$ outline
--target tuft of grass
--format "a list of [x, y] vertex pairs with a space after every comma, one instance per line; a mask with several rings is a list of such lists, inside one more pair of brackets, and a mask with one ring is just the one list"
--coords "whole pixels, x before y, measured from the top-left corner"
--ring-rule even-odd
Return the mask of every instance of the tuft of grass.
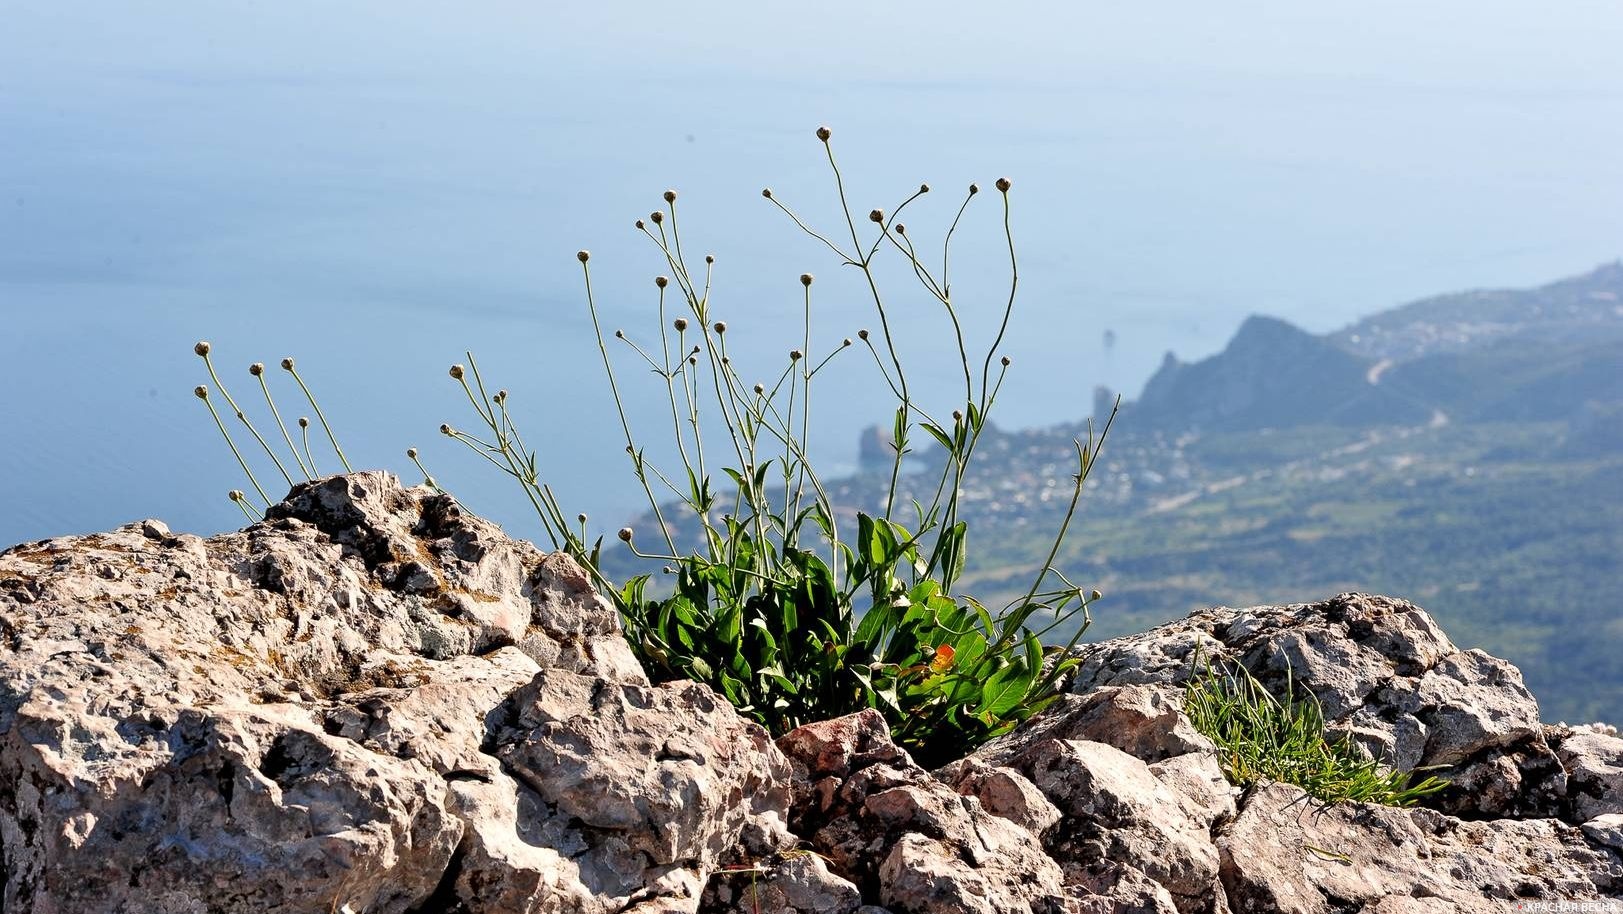
[[1239, 663], [1215, 664], [1207, 660], [1190, 679], [1185, 692], [1185, 712], [1197, 730], [1216, 742], [1221, 766], [1230, 781], [1242, 787], [1271, 782], [1294, 784], [1322, 803], [1366, 802], [1390, 806], [1410, 806], [1448, 786], [1448, 781], [1429, 776], [1412, 784], [1413, 773], [1390, 769], [1362, 755], [1346, 737], [1326, 738], [1322, 709], [1312, 694], [1298, 700], [1292, 680], [1288, 679], [1283, 701], [1272, 694]]

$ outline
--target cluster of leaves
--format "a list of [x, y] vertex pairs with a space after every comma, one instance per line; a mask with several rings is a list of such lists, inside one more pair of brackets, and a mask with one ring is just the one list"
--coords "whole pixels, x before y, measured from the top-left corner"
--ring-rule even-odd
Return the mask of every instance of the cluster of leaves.
[[1215, 742], [1226, 776], [1238, 786], [1277, 782], [1299, 786], [1311, 797], [1323, 803], [1364, 802], [1393, 806], [1409, 806], [1446, 787], [1449, 782], [1430, 776], [1411, 784], [1413, 773], [1389, 769], [1360, 752], [1347, 737], [1327, 739], [1321, 707], [1311, 693], [1299, 700], [1288, 678], [1283, 699], [1275, 697], [1242, 665], [1203, 663], [1197, 658], [1197, 668], [1185, 691], [1185, 711], [1196, 729]]

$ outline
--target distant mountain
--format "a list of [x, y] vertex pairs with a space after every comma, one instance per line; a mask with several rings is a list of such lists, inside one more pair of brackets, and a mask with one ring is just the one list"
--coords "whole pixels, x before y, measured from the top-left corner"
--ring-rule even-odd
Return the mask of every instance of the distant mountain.
[[1531, 339], [1516, 337], [1502, 338], [1482, 348], [1429, 355], [1395, 365], [1381, 377], [1382, 384], [1429, 403], [1453, 419], [1468, 421], [1532, 421], [1573, 418], [1587, 403], [1623, 401], [1623, 340], [1562, 343], [1535, 336]]
[[1256, 316], [1246, 319], [1223, 353], [1195, 363], [1183, 363], [1170, 353], [1129, 411], [1134, 424], [1148, 428], [1234, 431], [1325, 424], [1349, 426], [1420, 423], [1430, 418], [1431, 408], [1407, 391], [1378, 383], [1377, 361], [1350, 353], [1325, 340], [1275, 318]]
[[1417, 424], [1436, 419], [1479, 421], [1566, 419], [1589, 403], [1623, 401], [1623, 261], [1535, 289], [1478, 291], [1434, 297], [1385, 311], [1327, 336], [1315, 336], [1276, 318], [1248, 317], [1222, 353], [1194, 363], [1183, 363], [1170, 353], [1127, 413], [1139, 428], [1173, 431], [1239, 431], [1321, 425], [1352, 427]]
[[1477, 290], [1428, 298], [1372, 315], [1327, 337], [1336, 346], [1366, 359], [1405, 361], [1432, 354], [1489, 348], [1509, 338], [1563, 344], [1623, 340], [1623, 261], [1613, 261], [1585, 274], [1530, 289]]

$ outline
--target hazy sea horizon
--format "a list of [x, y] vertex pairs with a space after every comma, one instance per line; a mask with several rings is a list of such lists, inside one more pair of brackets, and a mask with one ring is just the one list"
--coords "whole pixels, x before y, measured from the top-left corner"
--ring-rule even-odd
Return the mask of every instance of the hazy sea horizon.
[[[744, 5], [683, 17], [654, 4], [554, 11], [503, 3], [472, 15], [420, 5], [123, 8], [70, 3], [10, 9], [0, 54], [0, 340], [7, 380], [0, 397], [0, 545], [156, 517], [201, 534], [241, 524], [223, 493], [243, 481], [191, 388], [208, 380], [190, 346], [208, 338], [239, 398], [253, 392], [244, 366], [293, 354], [308, 373], [354, 464], [414, 475], [402, 452], [415, 444], [444, 486], [523, 536], [537, 533], [507, 485], [434, 431], [469, 414], [445, 368], [471, 347], [493, 383], [508, 388], [562, 498], [613, 529], [638, 506], [590, 331], [575, 250], [589, 247], [605, 323], [648, 340], [659, 256], [631, 227], [676, 187], [689, 254], [717, 254], [715, 312], [730, 322], [741, 364], [767, 377], [798, 338], [800, 272], [815, 272], [814, 353], [876, 322], [855, 277], [760, 198], [764, 186], [823, 226], [836, 225], [832, 187], [813, 128], [829, 123], [857, 212], [893, 207], [922, 181], [934, 188], [906, 221], [919, 236], [943, 229], [969, 183], [1010, 176], [1022, 285], [1006, 350], [1016, 361], [995, 421], [1013, 428], [1080, 420], [1098, 383], [1134, 395], [1168, 350], [1190, 360], [1219, 350], [1246, 315], [1263, 312], [1322, 333], [1410, 299], [1471, 288], [1541, 285], [1623, 256], [1623, 61], [1616, 57], [1623, 16], [1601, 3], [1542, 10], [1450, 2], [1419, 12], [1392, 2], [1340, 12], [1285, 8], [1230, 17], [1189, 2], [1158, 17], [1137, 10], [1008, 12], [988, 23], [975, 6], [834, 7], [819, 19], [790, 23]], [[870, 364], [853, 357], [815, 395], [818, 453], [828, 474], [854, 464], [857, 430], [889, 416]], [[971, 335], [995, 332], [1007, 276], [995, 194], [977, 198], [954, 260]], [[926, 400], [949, 396], [956, 365], [940, 314], [893, 269], [893, 313]], [[665, 427], [651, 385], [632, 418], [656, 442]], [[645, 378], [621, 349], [624, 387]], [[296, 390], [281, 386], [279, 406], [297, 415]]]

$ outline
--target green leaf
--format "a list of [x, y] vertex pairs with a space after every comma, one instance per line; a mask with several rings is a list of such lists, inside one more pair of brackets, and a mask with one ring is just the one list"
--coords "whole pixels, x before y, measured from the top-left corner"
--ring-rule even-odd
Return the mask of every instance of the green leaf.
[[951, 452], [955, 449], [952, 439], [943, 431], [939, 427], [932, 423], [921, 423], [921, 427], [929, 433], [941, 446], [946, 451]]
[[992, 673], [982, 688], [981, 704], [976, 713], [984, 719], [998, 720], [1005, 716], [1023, 701], [1035, 673], [1023, 661], [1016, 661]]

